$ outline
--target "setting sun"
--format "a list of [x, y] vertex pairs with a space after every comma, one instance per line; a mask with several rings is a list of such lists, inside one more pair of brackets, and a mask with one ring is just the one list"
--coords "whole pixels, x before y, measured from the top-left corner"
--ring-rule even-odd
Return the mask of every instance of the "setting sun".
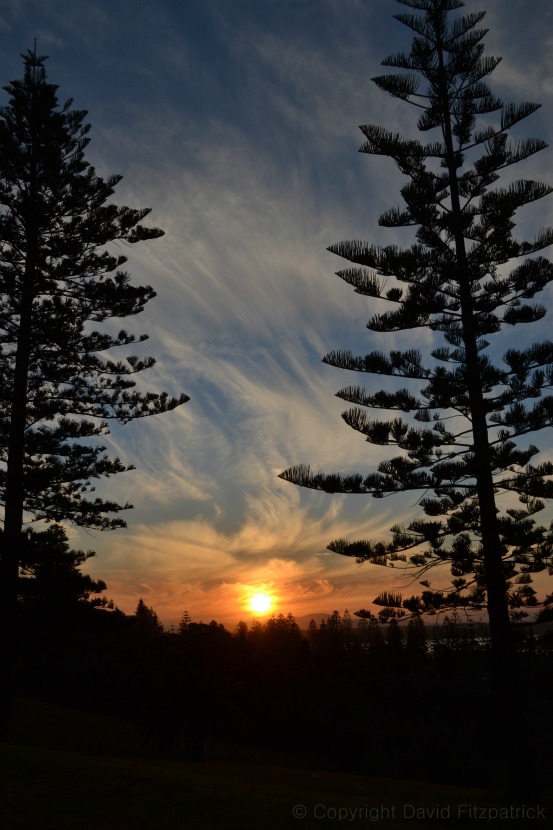
[[265, 613], [270, 610], [271, 604], [271, 598], [263, 593], [258, 593], [251, 598], [250, 603], [250, 608], [253, 612], [261, 614]]

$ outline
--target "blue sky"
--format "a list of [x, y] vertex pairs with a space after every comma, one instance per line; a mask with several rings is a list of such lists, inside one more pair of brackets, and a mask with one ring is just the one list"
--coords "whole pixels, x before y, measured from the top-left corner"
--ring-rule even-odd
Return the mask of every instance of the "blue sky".
[[[322, 355], [337, 347], [360, 353], [378, 347], [364, 327], [372, 308], [333, 274], [344, 264], [325, 250], [332, 243], [356, 237], [381, 244], [406, 241], [405, 235], [377, 227], [377, 216], [398, 202], [402, 180], [390, 162], [356, 153], [362, 139], [358, 124], [373, 123], [413, 133], [415, 112], [379, 91], [370, 81], [386, 55], [409, 46], [410, 32], [391, 17], [404, 9], [392, 0], [101, 0], [5, 0], [0, 9], [0, 79], [3, 84], [21, 75], [21, 54], [37, 40], [37, 52], [48, 55], [49, 80], [58, 84], [60, 101], [72, 96], [75, 108], [87, 109], [92, 127], [88, 157], [102, 175], [122, 173], [115, 201], [152, 210], [151, 221], [167, 232], [162, 239], [130, 249], [128, 269], [136, 282], [152, 284], [159, 293], [142, 316], [124, 325], [151, 336], [144, 353], [156, 355], [159, 364], [140, 379], [145, 388], [189, 393], [191, 402], [174, 413], [113, 430], [109, 448], [138, 469], [101, 484], [101, 492], [135, 505], [124, 532], [90, 535], [71, 529], [73, 543], [99, 553], [88, 570], [108, 582], [108, 593], [124, 611], [133, 611], [140, 596], [170, 624], [187, 609], [194, 619], [216, 619], [230, 624], [248, 616], [247, 599], [263, 587], [275, 597], [274, 610], [297, 615], [366, 607], [379, 590], [403, 588], [389, 570], [360, 565], [325, 552], [330, 539], [385, 535], [390, 525], [417, 512], [414, 500], [334, 496], [299, 489], [278, 479], [277, 473], [296, 462], [327, 470], [369, 470], [380, 455], [340, 420], [343, 405], [333, 394], [352, 380], [345, 372], [321, 364]], [[487, 53], [504, 57], [491, 79], [493, 90], [507, 101], [538, 100], [544, 105], [521, 132], [551, 141], [553, 121], [553, 10], [546, 0], [467, 0], [465, 12], [487, 9]], [[527, 161], [517, 174], [551, 181], [552, 150]], [[521, 214], [521, 223], [553, 224], [551, 199]], [[548, 319], [531, 331], [537, 338], [551, 325]], [[552, 439], [538, 435], [538, 446], [549, 449]]]

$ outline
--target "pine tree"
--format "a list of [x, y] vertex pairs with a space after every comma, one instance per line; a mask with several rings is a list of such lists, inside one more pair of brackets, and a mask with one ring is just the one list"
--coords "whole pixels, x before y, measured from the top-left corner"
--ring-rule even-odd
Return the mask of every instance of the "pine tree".
[[317, 624], [315, 620], [311, 619], [308, 625], [307, 632], [307, 639], [309, 643], [312, 648], [316, 647], [318, 642], [318, 633], [319, 633]]
[[[140, 224], [150, 210], [119, 207], [110, 201], [120, 175], [102, 179], [84, 157], [90, 126], [84, 122], [86, 111], [71, 110], [71, 100], [59, 106], [55, 86], [47, 81], [43, 58], [30, 51], [24, 57], [24, 76], [5, 87], [10, 103], [0, 109], [0, 498], [4, 505], [4, 530], [0, 560], [0, 664], [7, 670], [7, 652], [11, 639], [18, 580], [18, 552], [24, 518], [69, 521], [88, 528], [111, 529], [126, 525], [117, 514], [132, 506], [86, 495], [94, 491], [92, 480], [129, 470], [118, 458], [108, 458], [101, 443], [86, 441], [107, 434], [110, 418], [125, 423], [134, 419], [171, 410], [189, 398], [136, 392], [133, 375], [154, 365], [154, 358], [130, 355], [117, 361], [112, 351], [147, 339], [116, 328], [117, 319], [139, 314], [155, 293], [150, 286], [133, 286], [125, 269], [126, 257], [118, 252], [122, 245], [159, 238], [164, 232]], [[106, 246], [117, 245], [113, 254]]]
[[58, 524], [54, 524], [41, 532], [27, 527], [22, 535], [20, 555], [19, 601], [28, 607], [39, 606], [47, 613], [58, 614], [85, 605], [89, 607], [105, 607], [110, 605], [107, 599], [97, 596], [106, 590], [106, 583], [102, 580], [96, 580], [81, 571], [82, 566], [97, 554], [91, 550], [86, 551], [71, 549], [65, 528]]
[[157, 637], [164, 632], [162, 623], [160, 622], [157, 614], [152, 607], [148, 607], [141, 597], [137, 604], [135, 615], [137, 627], [141, 635], [147, 638]]
[[366, 637], [367, 646], [369, 654], [374, 658], [381, 658], [384, 652], [385, 642], [384, 635], [380, 623], [373, 615], [361, 619], [366, 619], [367, 622]]
[[342, 635], [344, 646], [346, 651], [351, 651], [354, 638], [354, 633], [353, 624], [349, 610], [346, 608], [342, 617]]
[[186, 609], [183, 614], [179, 623], [178, 630], [178, 634], [184, 635], [187, 633], [189, 626], [192, 621], [193, 620]]
[[[448, 589], [435, 591], [424, 581], [429, 607], [464, 605], [488, 609], [493, 652], [500, 662], [509, 661], [512, 650], [509, 608], [537, 605], [530, 574], [552, 567], [552, 532], [533, 518], [553, 494], [553, 464], [547, 460], [535, 461], [537, 446], [525, 443], [526, 436], [553, 424], [553, 342], [548, 340], [523, 348], [509, 347], [500, 361], [493, 339], [502, 330], [541, 319], [547, 309], [531, 300], [553, 280], [553, 264], [538, 253], [553, 243], [553, 230], [542, 228], [530, 242], [513, 237], [515, 211], [552, 193], [552, 186], [523, 179], [495, 186], [503, 171], [545, 148], [542, 139], [508, 137], [512, 128], [539, 108], [538, 103], [505, 104], [491, 93], [486, 80], [500, 60], [483, 54], [483, 12], [452, 17], [464, 4], [458, 0], [397, 0], [400, 4], [423, 14], [403, 13], [394, 17], [415, 32], [410, 52], [390, 55], [382, 64], [400, 72], [373, 78], [379, 89], [418, 108], [418, 130], [432, 135], [426, 143], [371, 124], [361, 128], [366, 140], [360, 152], [391, 158], [408, 180], [401, 192], [404, 204], [381, 215], [380, 225], [389, 228], [416, 228], [416, 241], [409, 247], [380, 247], [359, 241], [342, 242], [328, 248], [354, 265], [337, 274], [376, 305], [385, 304], [366, 324], [372, 333], [424, 331], [433, 335], [435, 346], [427, 357], [414, 347], [359, 356], [339, 349], [325, 356], [324, 363], [378, 377], [407, 379], [407, 386], [395, 390], [349, 386], [336, 394], [353, 405], [342, 418], [372, 444], [399, 447], [400, 455], [382, 461], [374, 473], [348, 475], [315, 473], [303, 464], [285, 471], [280, 477], [297, 484], [329, 492], [369, 494], [378, 498], [394, 493], [418, 492], [425, 517], [392, 528], [391, 540], [333, 541], [330, 550], [381, 566], [402, 563], [420, 577], [435, 565], [448, 563], [453, 579]], [[366, 410], [386, 410], [391, 415], [379, 421]], [[424, 610], [424, 597], [411, 599], [412, 610]]]

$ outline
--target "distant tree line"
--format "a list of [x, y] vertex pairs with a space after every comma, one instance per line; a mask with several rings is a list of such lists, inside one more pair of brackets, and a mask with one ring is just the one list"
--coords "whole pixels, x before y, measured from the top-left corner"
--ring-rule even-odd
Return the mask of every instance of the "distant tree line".
[[[216, 622], [197, 622], [187, 610], [177, 627], [165, 631], [155, 610], [140, 598], [135, 614], [125, 614], [108, 601], [98, 603], [99, 593], [77, 596], [60, 611], [56, 598], [46, 591], [40, 602], [36, 590], [20, 592], [20, 625], [23, 635], [17, 663], [17, 692], [60, 704], [134, 719], [144, 755], [192, 760], [231, 760], [263, 753], [276, 753], [293, 765], [301, 764], [369, 774], [482, 785], [505, 772], [512, 759], [471, 751], [486, 737], [486, 746], [495, 746], [489, 728], [492, 703], [489, 640], [486, 627], [465, 622], [456, 611], [427, 626], [420, 616], [383, 623], [372, 614], [359, 619], [337, 611], [302, 631], [293, 616], [280, 614], [263, 621], [241, 622], [233, 632]], [[516, 645], [536, 717], [547, 716], [553, 685], [553, 636], [532, 639], [521, 625]], [[545, 742], [532, 745], [542, 776], [552, 769]]]

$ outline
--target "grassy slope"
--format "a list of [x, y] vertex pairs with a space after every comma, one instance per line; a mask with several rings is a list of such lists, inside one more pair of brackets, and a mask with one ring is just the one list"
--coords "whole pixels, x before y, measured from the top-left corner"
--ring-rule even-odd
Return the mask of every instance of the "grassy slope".
[[[0, 748], [0, 827], [10, 830], [97, 830], [219, 830], [278, 830], [335, 827], [379, 827], [391, 830], [432, 827], [475, 828], [475, 818], [467, 814], [459, 821], [458, 804], [490, 805], [497, 802], [483, 791], [294, 768], [292, 758], [287, 765], [213, 762], [194, 763], [151, 760], [140, 757], [132, 727], [123, 721], [27, 702], [21, 702], [16, 711], [15, 743]], [[551, 821], [500, 821], [484, 821], [488, 827], [548, 827]], [[305, 805], [306, 818], [293, 818], [294, 805]], [[553, 805], [550, 799], [542, 802], [548, 818], [553, 817]], [[441, 820], [431, 811], [437, 807], [446, 811]], [[338, 808], [362, 812], [338, 815]]]

